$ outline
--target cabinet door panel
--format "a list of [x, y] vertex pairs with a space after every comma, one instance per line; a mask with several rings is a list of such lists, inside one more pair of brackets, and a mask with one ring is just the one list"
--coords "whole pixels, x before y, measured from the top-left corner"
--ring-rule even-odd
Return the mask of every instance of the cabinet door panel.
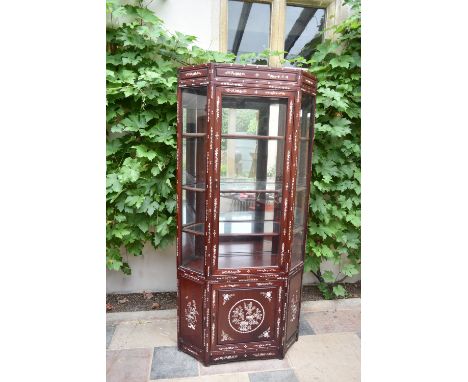
[[218, 315], [215, 320], [215, 330], [213, 331], [215, 348], [221, 346], [221, 349], [225, 349], [227, 344], [233, 349], [247, 350], [254, 348], [262, 348], [278, 345], [279, 331], [279, 319], [281, 315], [281, 303], [284, 299], [284, 288], [282, 283], [274, 282], [253, 284], [242, 283], [219, 286], [214, 287], [214, 297]]

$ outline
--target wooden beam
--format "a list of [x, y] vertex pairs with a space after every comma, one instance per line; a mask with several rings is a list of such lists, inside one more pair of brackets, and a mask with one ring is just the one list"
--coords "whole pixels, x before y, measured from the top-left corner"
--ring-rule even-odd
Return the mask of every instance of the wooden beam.
[[316, 8], [304, 8], [296, 21], [290, 31], [287, 37], [285, 42], [285, 46], [284, 50], [288, 52], [290, 51], [296, 42], [307, 26], [309, 22], [315, 14], [317, 10]]
[[252, 3], [250, 3], [244, 2], [242, 8], [241, 13], [238, 24], [233, 44], [232, 52], [237, 56], [238, 52], [243, 36], [244, 32], [252, 6]]

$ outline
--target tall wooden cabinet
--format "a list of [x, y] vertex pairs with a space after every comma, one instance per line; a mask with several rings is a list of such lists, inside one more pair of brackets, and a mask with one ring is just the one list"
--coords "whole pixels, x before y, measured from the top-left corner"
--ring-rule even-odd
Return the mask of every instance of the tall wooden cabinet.
[[262, 66], [211, 63], [180, 68], [178, 85], [177, 144], [177, 193], [178, 226], [177, 249], [178, 302], [178, 347], [207, 365], [231, 361], [272, 358], [283, 358], [287, 350], [298, 338], [304, 251], [308, 212], [316, 86], [316, 79], [307, 72], [292, 68], [270, 68]]

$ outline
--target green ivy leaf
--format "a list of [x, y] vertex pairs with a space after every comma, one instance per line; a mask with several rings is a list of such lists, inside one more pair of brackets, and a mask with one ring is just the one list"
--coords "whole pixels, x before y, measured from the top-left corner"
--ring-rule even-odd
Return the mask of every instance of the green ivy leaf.
[[338, 297], [346, 297], [347, 293], [345, 289], [342, 285], [337, 285], [332, 288], [334, 294]]

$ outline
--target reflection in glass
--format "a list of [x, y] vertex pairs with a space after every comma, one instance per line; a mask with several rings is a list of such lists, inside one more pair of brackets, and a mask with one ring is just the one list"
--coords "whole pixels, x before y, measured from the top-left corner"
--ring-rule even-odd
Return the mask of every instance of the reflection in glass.
[[206, 109], [207, 103], [207, 87], [201, 87], [199, 88], [186, 88], [182, 90], [182, 112], [183, 114], [182, 119], [183, 133], [206, 133], [207, 117]]
[[316, 46], [322, 41], [322, 34], [319, 32], [323, 31], [325, 24], [325, 9], [287, 5], [286, 9], [285, 44], [284, 50], [288, 52], [285, 58], [290, 59], [299, 55], [309, 59], [314, 51]]
[[218, 263], [218, 268], [238, 268], [261, 267], [278, 266], [278, 236], [259, 236], [249, 237], [241, 236], [224, 236], [220, 237]]
[[191, 137], [182, 139], [182, 184], [197, 187], [204, 183], [205, 179], [206, 164], [205, 141], [204, 137]]
[[204, 236], [199, 235], [195, 235], [186, 232], [182, 232], [182, 265], [183, 265], [200, 272], [203, 272], [204, 260], [203, 253], [204, 255]]
[[308, 209], [306, 187], [307, 177], [310, 171], [310, 160], [312, 140], [311, 117], [313, 110], [313, 99], [311, 95], [304, 93], [302, 98], [300, 114], [299, 139], [298, 151], [297, 174], [297, 178], [295, 194], [294, 223], [294, 229], [291, 251], [291, 262], [293, 267], [299, 263], [303, 258], [306, 220]]
[[182, 265], [203, 273], [204, 259], [205, 194], [204, 190], [206, 167], [206, 153], [205, 148], [207, 125], [207, 90], [205, 86], [197, 88], [182, 89], [182, 190], [181, 213], [183, 231], [182, 236], [181, 257], [182, 255]]
[[275, 184], [281, 186], [282, 177], [284, 140], [263, 140], [257, 139], [253, 140], [243, 139], [223, 139], [221, 141], [222, 150], [220, 175], [222, 184], [226, 182], [231, 183], [239, 181], [257, 183], [258, 185], [265, 184]]
[[205, 217], [205, 193], [191, 190], [182, 190], [182, 225], [184, 226], [189, 224], [198, 223], [204, 223]]
[[[270, 19], [271, 5], [263, 3], [257, 3], [235, 0], [229, 0], [228, 5], [228, 51], [233, 53], [237, 56], [246, 53], [259, 53], [269, 48]], [[267, 60], [258, 60], [255, 64], [266, 64]]]
[[312, 143], [311, 136], [311, 117], [313, 110], [313, 99], [311, 95], [304, 93], [302, 100], [300, 114], [300, 135], [298, 143], [297, 183], [298, 187], [302, 187], [306, 186], [307, 177], [309, 170], [308, 160], [311, 149], [310, 147]]
[[220, 204], [219, 221], [260, 221], [264, 220], [271, 221], [278, 217], [280, 213], [281, 203], [281, 198], [279, 193], [268, 193], [224, 192], [220, 192]]
[[283, 116], [285, 115], [287, 106], [287, 99], [253, 97], [224, 96], [222, 100], [222, 134], [234, 134], [285, 137], [286, 121]]
[[220, 175], [220, 191], [218, 267], [223, 268], [277, 266], [279, 248], [284, 150], [286, 129], [287, 99], [281, 98], [224, 96], [222, 100], [222, 121]]

